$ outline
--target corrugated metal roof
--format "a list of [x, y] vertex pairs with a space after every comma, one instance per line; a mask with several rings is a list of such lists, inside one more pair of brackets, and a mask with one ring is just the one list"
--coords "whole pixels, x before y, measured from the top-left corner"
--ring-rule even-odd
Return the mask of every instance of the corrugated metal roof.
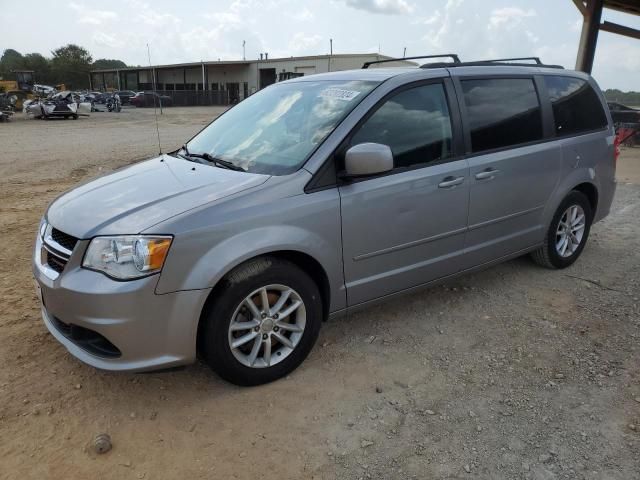
[[260, 60], [259, 59], [251, 60], [234, 60], [212, 61], [190, 62], [186, 63], [170, 64], [147, 66], [133, 66], [121, 68], [115, 68], [91, 70], [91, 73], [109, 73], [119, 71], [125, 71], [148, 70], [151, 68], [158, 69], [191, 68], [201, 68], [202, 65], [209, 66], [217, 66], [248, 65], [258, 63], [263, 64], [268, 63], [286, 61], [321, 60], [330, 58], [334, 59], [339, 58], [370, 57], [380, 59], [389, 59], [391, 57], [374, 53], [363, 53], [359, 54], [347, 54], [321, 55], [309, 56], [272, 58]]

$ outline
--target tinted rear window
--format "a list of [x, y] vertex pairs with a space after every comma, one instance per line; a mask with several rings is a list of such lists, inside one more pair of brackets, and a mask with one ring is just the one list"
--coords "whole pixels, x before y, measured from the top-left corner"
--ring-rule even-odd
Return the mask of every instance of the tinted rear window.
[[543, 139], [543, 132], [540, 106], [533, 80], [525, 78], [518, 79], [489, 79], [467, 80], [461, 81], [462, 85], [471, 133], [472, 152], [477, 152], [501, 148]]
[[607, 127], [607, 120], [602, 105], [598, 96], [591, 86], [585, 81], [581, 79], [562, 76], [545, 76], [544, 81], [552, 104], [555, 123], [556, 135], [563, 136], [577, 134], [600, 129]]

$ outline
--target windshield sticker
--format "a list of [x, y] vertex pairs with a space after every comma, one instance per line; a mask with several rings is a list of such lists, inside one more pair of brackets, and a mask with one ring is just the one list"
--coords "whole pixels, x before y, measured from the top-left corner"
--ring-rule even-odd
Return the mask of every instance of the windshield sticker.
[[341, 100], [350, 101], [354, 99], [361, 92], [357, 91], [354, 91], [336, 88], [329, 88], [319, 93], [320, 98], [321, 97], [337, 99]]

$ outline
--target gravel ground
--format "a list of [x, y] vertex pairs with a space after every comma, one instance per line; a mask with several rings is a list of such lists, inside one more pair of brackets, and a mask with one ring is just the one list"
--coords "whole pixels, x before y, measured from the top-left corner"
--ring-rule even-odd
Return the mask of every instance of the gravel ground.
[[[48, 201], [75, 184], [157, 152], [153, 111], [128, 109], [119, 114], [100, 113], [74, 121], [35, 121], [17, 114], [12, 122], [0, 125], [0, 224], [6, 241], [0, 255], [0, 479], [162, 479], [166, 478], [315, 479], [623, 479], [640, 479], [640, 173], [640, 149], [624, 151], [618, 170], [620, 182], [611, 216], [593, 227], [591, 239], [580, 260], [566, 271], [547, 271], [522, 258], [324, 325], [316, 348], [301, 368], [283, 380], [259, 388], [240, 388], [225, 384], [200, 363], [179, 371], [139, 375], [100, 372], [75, 360], [47, 332], [40, 319], [30, 272], [30, 256], [37, 224]], [[206, 108], [169, 108], [159, 121], [164, 149], [178, 146], [222, 110]], [[105, 455], [95, 455], [89, 447], [95, 434], [110, 433], [114, 448]]]

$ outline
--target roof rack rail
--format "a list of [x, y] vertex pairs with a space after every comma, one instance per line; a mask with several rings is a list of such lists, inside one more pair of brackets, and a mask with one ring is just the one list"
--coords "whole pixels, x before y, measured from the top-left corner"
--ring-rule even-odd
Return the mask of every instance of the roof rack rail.
[[481, 60], [481, 62], [510, 62], [526, 60], [533, 60], [536, 64], [541, 65], [543, 65], [539, 57], [516, 57], [512, 58], [501, 58], [497, 59]]
[[[564, 69], [564, 67], [560, 65], [550, 65], [542, 63], [539, 57], [516, 57], [512, 58], [493, 59], [465, 62], [456, 62], [447, 64], [442, 62], [422, 64], [419, 68], [444, 68], [468, 66], [522, 66], [526, 67], [537, 66], [547, 68]], [[535, 63], [524, 63], [524, 61], [532, 61]]]
[[[365, 62], [361, 68], [366, 69], [373, 64], [393, 62], [400, 61], [417, 59], [434, 58], [441, 58], [450, 57], [453, 61], [452, 63], [457, 64], [461, 63], [461, 62], [457, 54], [442, 54], [438, 55], [433, 55], [415, 56], [409, 57], [395, 58], [380, 60]], [[447, 63], [449, 66], [451, 63]]]

